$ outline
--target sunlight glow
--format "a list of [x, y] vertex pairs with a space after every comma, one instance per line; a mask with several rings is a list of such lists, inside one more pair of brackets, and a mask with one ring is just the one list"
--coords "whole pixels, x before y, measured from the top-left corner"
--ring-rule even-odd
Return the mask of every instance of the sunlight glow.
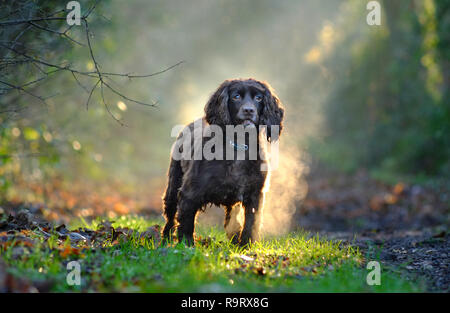
[[320, 62], [322, 57], [322, 53], [319, 47], [312, 47], [305, 56], [304, 58], [307, 64], [316, 64]]

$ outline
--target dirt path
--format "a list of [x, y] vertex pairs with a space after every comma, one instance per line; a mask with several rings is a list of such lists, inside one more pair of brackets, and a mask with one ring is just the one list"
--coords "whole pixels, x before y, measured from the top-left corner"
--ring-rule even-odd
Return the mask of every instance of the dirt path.
[[341, 240], [346, 243], [358, 246], [366, 254], [368, 259], [372, 258], [380, 259], [385, 267], [395, 271], [400, 271], [411, 279], [425, 278], [428, 291], [450, 292], [450, 249], [448, 228], [450, 216], [450, 191], [447, 185], [431, 186], [408, 185], [400, 182], [392, 186], [379, 183], [372, 179], [363, 171], [351, 176], [315, 170], [307, 179], [309, 187], [308, 195], [297, 212], [295, 220], [298, 227], [318, 233], [331, 239]]

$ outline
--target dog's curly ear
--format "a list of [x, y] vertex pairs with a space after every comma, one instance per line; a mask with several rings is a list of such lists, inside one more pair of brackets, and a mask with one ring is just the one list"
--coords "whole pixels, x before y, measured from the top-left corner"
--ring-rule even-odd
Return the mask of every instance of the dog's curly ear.
[[228, 108], [228, 101], [229, 97], [228, 92], [228, 88], [231, 83], [232, 82], [228, 80], [223, 82], [210, 98], [207, 103], [205, 107], [205, 113], [206, 121], [210, 124], [220, 125], [222, 126], [231, 124], [231, 120]]
[[[264, 105], [263, 110], [260, 119], [260, 125], [264, 125], [267, 126], [266, 131], [268, 141], [276, 141], [281, 133], [283, 127], [282, 123], [284, 115], [284, 109], [281, 102], [269, 84], [265, 82], [258, 82], [265, 88]], [[279, 128], [279, 132], [272, 134], [271, 126], [275, 126], [276, 124]]]

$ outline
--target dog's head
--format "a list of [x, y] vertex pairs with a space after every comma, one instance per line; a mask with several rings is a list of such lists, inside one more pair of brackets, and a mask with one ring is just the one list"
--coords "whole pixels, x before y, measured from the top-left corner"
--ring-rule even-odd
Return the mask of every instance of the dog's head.
[[258, 81], [253, 79], [242, 80], [227, 80], [223, 82], [211, 97], [205, 107], [206, 120], [210, 124], [214, 124], [222, 126], [227, 125], [242, 125], [245, 127], [258, 127], [261, 125], [267, 126], [266, 132], [268, 141], [277, 140], [272, 134], [270, 126], [275, 125], [279, 126], [279, 133], [281, 133], [284, 111], [280, 101], [268, 83]]

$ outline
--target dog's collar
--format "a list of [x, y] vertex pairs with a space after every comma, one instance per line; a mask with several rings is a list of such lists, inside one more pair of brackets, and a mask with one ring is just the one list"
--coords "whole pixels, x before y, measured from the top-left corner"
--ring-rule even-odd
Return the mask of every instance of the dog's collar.
[[237, 150], [243, 151], [247, 151], [249, 149], [248, 145], [244, 144], [237, 144], [231, 140], [230, 139], [229, 144], [232, 146]]

